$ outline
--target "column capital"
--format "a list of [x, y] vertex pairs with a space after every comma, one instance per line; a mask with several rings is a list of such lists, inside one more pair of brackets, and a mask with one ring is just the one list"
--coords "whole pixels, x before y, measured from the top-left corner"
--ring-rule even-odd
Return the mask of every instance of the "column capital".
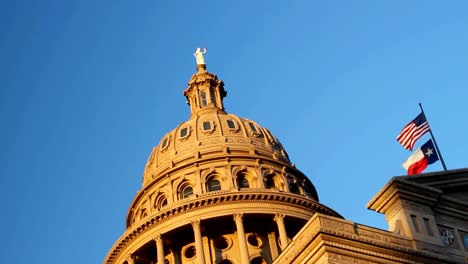
[[199, 229], [200, 227], [200, 220], [198, 219], [196, 220], [194, 220], [190, 221], [190, 225], [191, 224], [193, 228]]
[[159, 242], [162, 241], [162, 237], [160, 233], [156, 234], [153, 238], [153, 239], [155, 242]]
[[233, 218], [235, 222], [237, 222], [242, 221], [243, 217], [243, 213], [235, 213], [234, 215], [233, 213]]
[[284, 220], [285, 215], [286, 214], [276, 213], [273, 219], [275, 222], [282, 221]]

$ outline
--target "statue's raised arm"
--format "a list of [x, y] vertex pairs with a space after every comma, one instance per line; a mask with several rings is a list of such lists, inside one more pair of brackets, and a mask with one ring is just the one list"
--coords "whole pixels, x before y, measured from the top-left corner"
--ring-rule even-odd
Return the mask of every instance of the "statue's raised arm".
[[201, 48], [197, 48], [196, 52], [192, 55], [194, 55], [196, 59], [197, 65], [204, 64], [205, 64], [204, 58], [203, 54], [205, 54], [207, 50], [205, 47], [202, 53]]

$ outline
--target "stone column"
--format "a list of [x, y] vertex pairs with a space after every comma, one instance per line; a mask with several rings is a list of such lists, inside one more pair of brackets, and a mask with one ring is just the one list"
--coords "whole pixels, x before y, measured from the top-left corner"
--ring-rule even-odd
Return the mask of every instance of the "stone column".
[[281, 250], [284, 250], [288, 244], [288, 239], [286, 230], [284, 222], [284, 219], [285, 215], [283, 214], [276, 214], [274, 218], [274, 221], [277, 223], [279, 235], [281, 245]]
[[237, 213], [233, 215], [236, 226], [236, 228], [238, 236], [238, 240], [240, 249], [241, 261], [242, 264], [250, 264], [250, 260], [249, 257], [247, 244], [246, 237], [243, 224], [243, 214], [241, 213]]
[[270, 247], [271, 255], [272, 255], [272, 259], [274, 259], [279, 255], [278, 250], [277, 241], [276, 237], [275, 232], [270, 232], [272, 233], [268, 233], [268, 239]]
[[195, 238], [195, 242], [197, 259], [198, 264], [205, 264], [205, 260], [204, 253], [202, 238], [200, 226], [200, 220], [194, 220], [196, 221], [192, 221], [191, 224], [193, 228]]
[[[203, 236], [202, 239], [203, 243], [203, 247], [207, 249], [210, 249], [210, 242], [207, 236]], [[208, 251], [208, 254], [204, 255], [205, 257], [206, 264], [207, 263], [214, 263], [214, 261], [212, 261], [212, 257]], [[205, 253], [207, 253], [206, 251]]]
[[127, 258], [127, 263], [130, 264], [134, 264], [134, 259], [132, 255], [128, 255], [130, 256]]
[[160, 234], [159, 234], [154, 238], [155, 244], [156, 242], [157, 258], [157, 264], [164, 264], [164, 251], [163, 242], [162, 238]]

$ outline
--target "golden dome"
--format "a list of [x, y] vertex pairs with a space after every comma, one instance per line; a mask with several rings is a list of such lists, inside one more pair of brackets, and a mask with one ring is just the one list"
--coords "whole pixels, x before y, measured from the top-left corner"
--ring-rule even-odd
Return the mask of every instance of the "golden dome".
[[271, 159], [279, 161], [289, 166], [293, 166], [280, 142], [271, 134], [269, 130], [248, 119], [224, 112], [222, 99], [226, 94], [222, 82], [213, 74], [206, 71], [203, 64], [189, 81], [189, 86], [184, 92], [191, 107], [191, 118], [187, 121], [182, 123], [176, 128], [165, 135], [153, 150], [147, 163], [143, 180], [143, 186], [165, 174], [179, 167], [211, 158], [243, 156]]
[[[159, 263], [191, 263], [197, 251], [198, 263], [218, 263], [216, 252], [224, 251], [230, 259], [238, 258], [241, 246], [246, 249], [242, 255], [242, 263], [248, 263], [251, 256], [258, 260], [258, 256], [271, 263], [280, 248], [284, 249], [290, 240], [311, 217], [317, 213], [340, 217], [338, 213], [319, 202], [316, 190], [311, 181], [291, 163], [282, 145], [268, 130], [251, 120], [226, 113], [223, 106], [223, 99], [226, 95], [223, 82], [215, 75], [207, 72], [205, 64], [197, 64], [198, 72], [192, 76], [184, 93], [191, 110], [190, 118], [165, 135], [153, 149], [145, 168], [142, 187], [137, 193], [128, 210], [126, 222], [127, 230], [108, 253], [105, 264], [134, 263], [148, 263], [157, 258]], [[221, 238], [234, 246], [221, 248], [215, 244]], [[262, 247], [257, 241], [267, 241], [272, 246]], [[205, 260], [204, 254], [214, 261]], [[235, 220], [230, 225], [228, 219]], [[247, 224], [244, 231], [243, 220]]]
[[175, 129], [165, 135], [157, 146], [153, 150], [146, 167], [144, 175], [143, 185], [147, 184], [160, 175], [174, 168], [196, 162], [202, 160], [222, 156], [228, 157], [245, 155], [250, 157], [254, 155], [259, 157], [281, 161], [290, 166], [292, 166], [287, 154], [278, 140], [271, 134], [269, 130], [260, 126], [254, 121], [231, 114], [215, 112], [207, 112], [196, 116], [181, 124]]

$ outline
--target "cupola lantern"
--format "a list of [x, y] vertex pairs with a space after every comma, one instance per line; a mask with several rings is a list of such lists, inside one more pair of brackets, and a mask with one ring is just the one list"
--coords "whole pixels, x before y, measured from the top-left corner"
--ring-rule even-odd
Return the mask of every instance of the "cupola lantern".
[[197, 64], [197, 73], [192, 76], [188, 83], [188, 88], [183, 92], [187, 99], [187, 103], [191, 106], [191, 115], [192, 117], [204, 111], [219, 111], [224, 112], [223, 99], [227, 94], [224, 88], [224, 83], [216, 77], [217, 76], [206, 71], [206, 66], [203, 53], [204, 55], [206, 52], [206, 47], [202, 52], [199, 47], [194, 54]]

